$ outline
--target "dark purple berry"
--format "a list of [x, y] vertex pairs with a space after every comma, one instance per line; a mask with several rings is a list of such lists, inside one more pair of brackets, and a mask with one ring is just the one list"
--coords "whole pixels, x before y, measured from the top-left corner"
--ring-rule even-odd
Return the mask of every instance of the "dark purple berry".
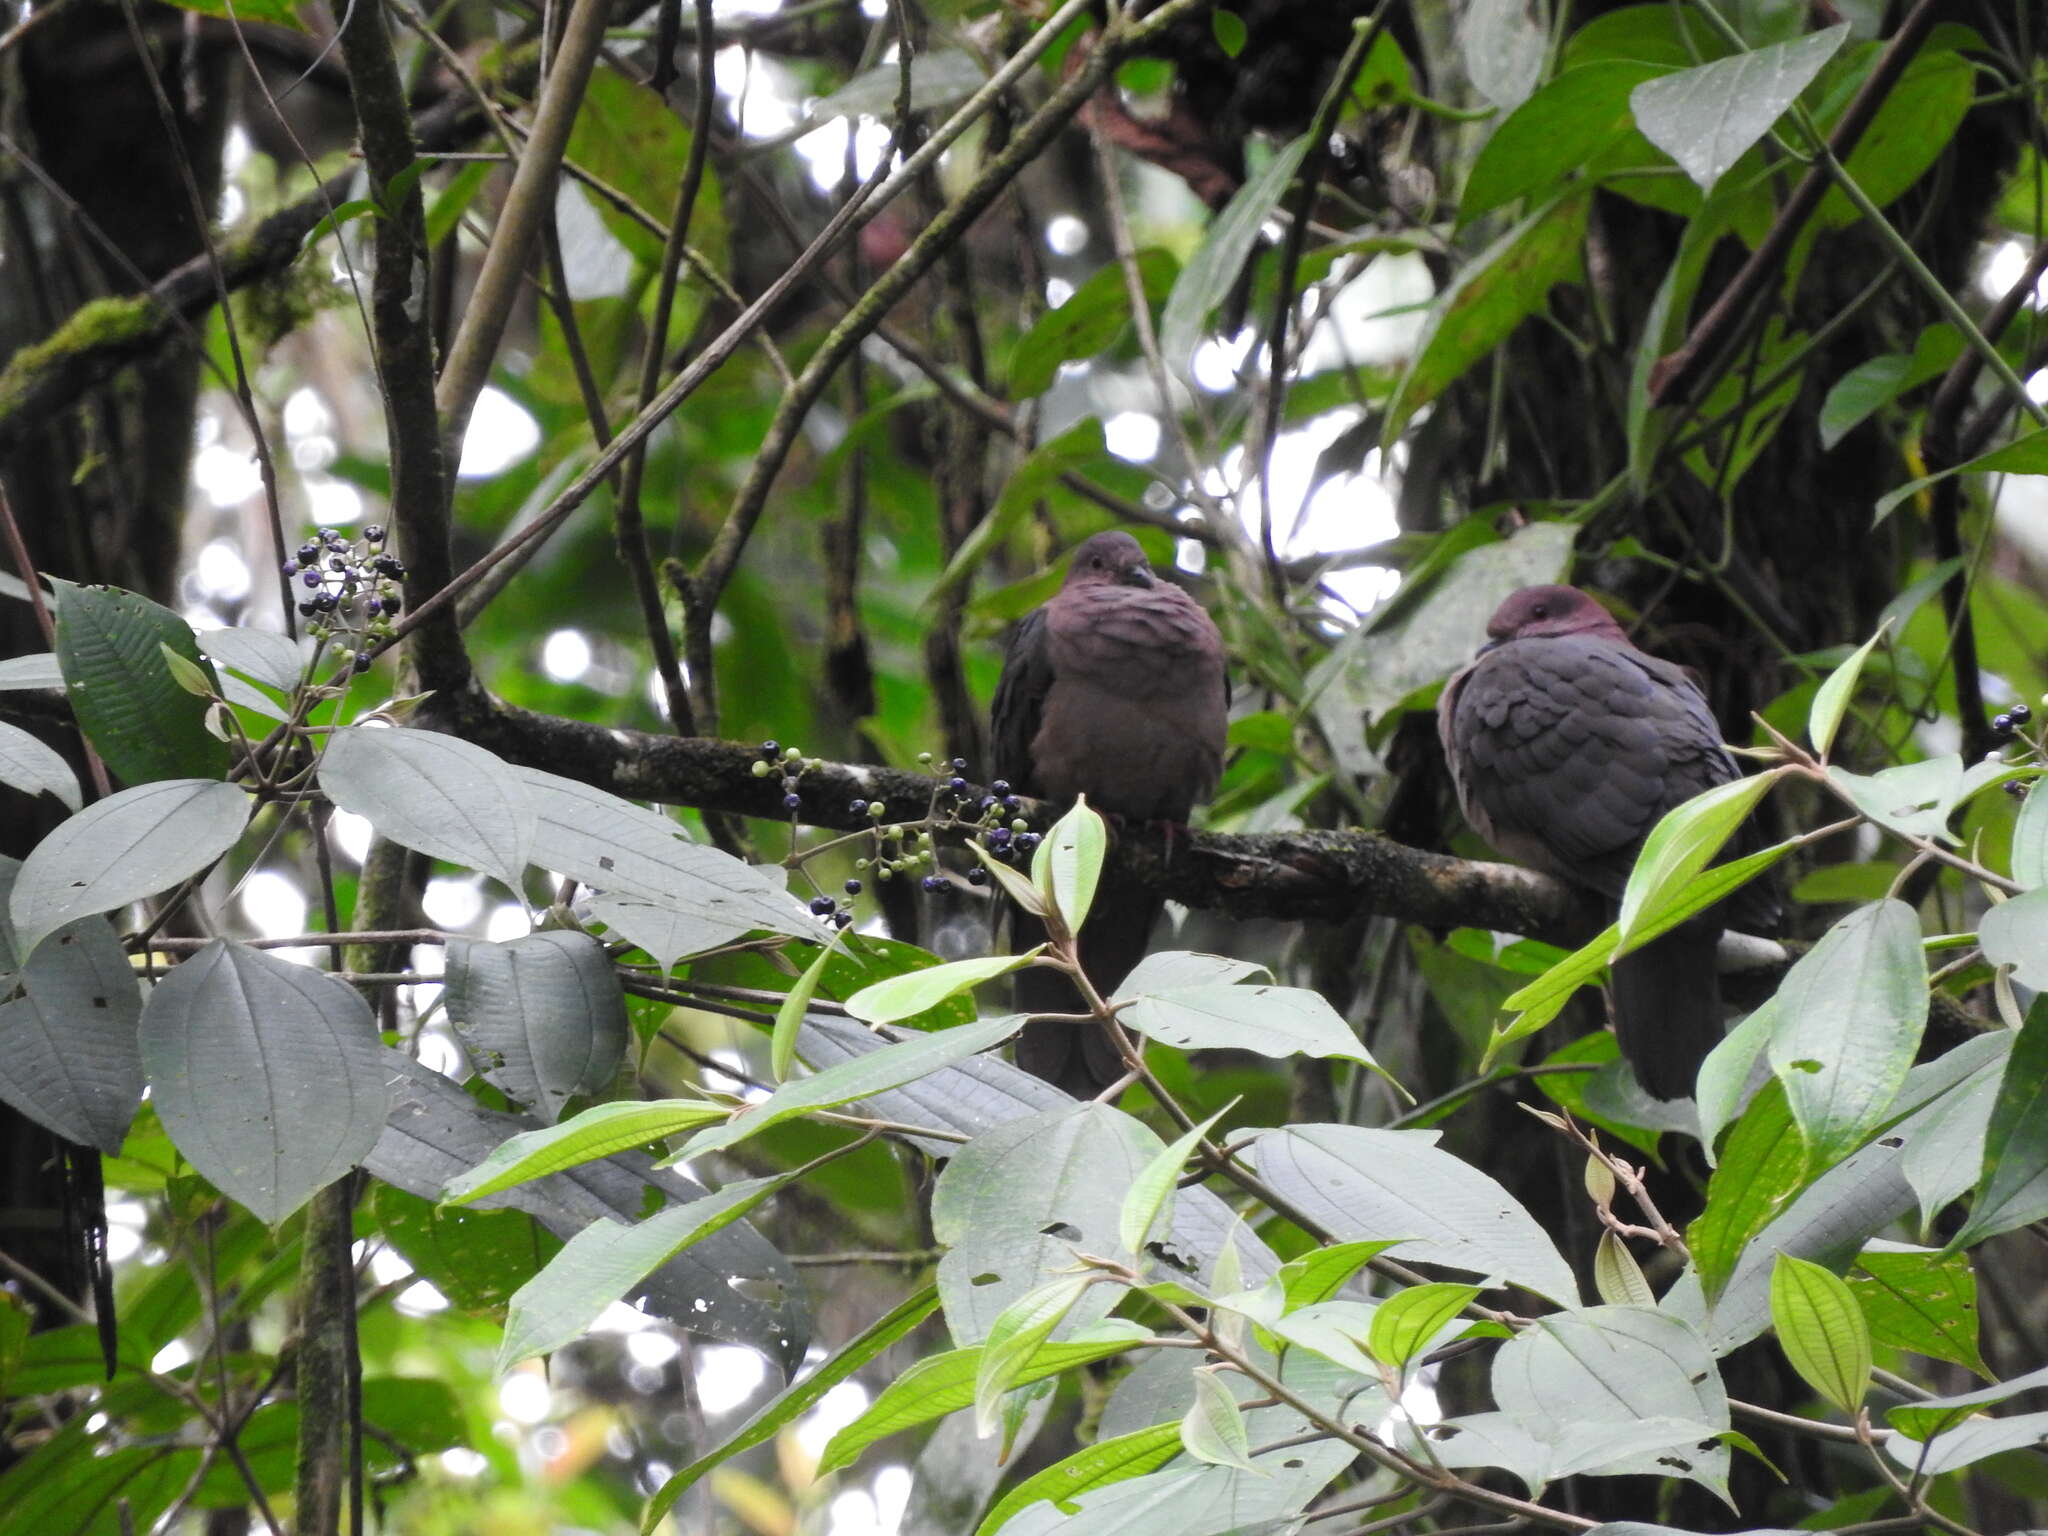
[[297, 606], [298, 612], [303, 616], [310, 616], [318, 611], [315, 604], [311, 602], [299, 602]]
[[794, 811], [801, 807], [801, 796], [794, 794], [786, 794], [783, 799], [783, 804], [786, 809]]
[[1012, 839], [1012, 833], [1010, 829], [1005, 827], [998, 827], [993, 829], [987, 834], [989, 843], [995, 847], [1000, 848], [1009, 844]]
[[301, 545], [297, 553], [297, 559], [302, 564], [312, 562], [318, 558], [320, 551], [320, 546], [312, 541]]
[[1026, 833], [1018, 836], [1016, 840], [1016, 845], [1020, 851], [1027, 853], [1034, 851], [1041, 841], [1040, 835], [1035, 833]]
[[956, 776], [949, 780], [948, 787], [957, 792], [966, 790], [967, 782], [963, 777]]
[[832, 915], [837, 909], [837, 904], [833, 899], [827, 896], [818, 896], [809, 903], [810, 910], [814, 915], [822, 917]]
[[286, 560], [282, 566], [282, 574], [288, 578], [299, 573], [300, 568], [298, 562], [293, 560]]
[[998, 802], [994, 796], [986, 796], [980, 801], [978, 809], [984, 813], [994, 808]]
[[368, 651], [356, 652], [353, 665], [356, 672], [367, 672], [373, 666], [374, 658]]
[[1008, 795], [1001, 801], [1003, 809], [1007, 812], [1015, 813], [1022, 810], [1022, 799], [1014, 795]]
[[944, 890], [947, 882], [941, 876], [931, 875], [923, 878], [921, 882], [922, 889], [929, 893], [938, 893]]
[[962, 774], [966, 772], [968, 766], [967, 761], [963, 758], [955, 758], [952, 762], [952, 768], [955, 773]]
[[848, 878], [844, 883], [843, 887], [846, 893], [851, 896], [856, 896], [860, 894], [863, 888], [862, 883], [858, 878]]
[[2014, 724], [2022, 727], [2031, 721], [2031, 710], [2024, 702], [2012, 706], [2007, 713]]
[[760, 743], [759, 754], [764, 759], [772, 759], [779, 755], [780, 749], [779, 743], [772, 739]]
[[366, 541], [380, 545], [386, 539], [386, 530], [382, 524], [372, 524], [366, 526], [363, 531], [363, 535]]
[[322, 577], [317, 569], [307, 569], [302, 572], [301, 577], [302, 584], [309, 588], [319, 587]]
[[990, 787], [994, 795], [999, 798], [1010, 795], [1011, 786], [1007, 781], [999, 779], [993, 782]]
[[395, 615], [401, 610], [402, 598], [396, 593], [387, 593], [382, 596], [382, 601], [387, 612]]
[[982, 886], [987, 884], [990, 878], [988, 872], [984, 867], [977, 865], [967, 871], [967, 879], [970, 884], [976, 886]]
[[322, 528], [317, 531], [317, 537], [323, 541], [331, 541], [338, 537], [338, 531], [333, 528]]
[[380, 598], [373, 596], [366, 601], [365, 607], [368, 614], [375, 617], [383, 611], [383, 604]]
[[2009, 738], [2014, 734], [2015, 726], [2014, 722], [2009, 714], [2002, 713], [1994, 717], [1991, 724], [1994, 735], [2000, 738]]
[[315, 606], [324, 612], [333, 612], [339, 607], [339, 597], [331, 592], [323, 591], [316, 594], [313, 599]]
[[857, 816], [866, 815], [868, 802], [862, 799], [857, 799], [849, 802], [849, 813]]
[[845, 911], [839, 911], [832, 920], [837, 927], [843, 929], [850, 926], [854, 920], [853, 913]]

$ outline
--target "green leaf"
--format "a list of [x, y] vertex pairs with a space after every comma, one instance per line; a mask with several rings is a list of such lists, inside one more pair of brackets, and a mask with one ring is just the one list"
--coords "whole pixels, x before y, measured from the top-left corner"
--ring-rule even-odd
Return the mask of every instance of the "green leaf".
[[1715, 1162], [1714, 1148], [1721, 1132], [1742, 1110], [1742, 1097], [1749, 1084], [1757, 1057], [1762, 1053], [1775, 1025], [1777, 1003], [1775, 996], [1751, 1012], [1711, 1049], [1698, 1074], [1695, 1098], [1699, 1137], [1710, 1163]]
[[1150, 1232], [1167, 1211], [1183, 1165], [1195, 1147], [1214, 1125], [1237, 1101], [1233, 1101], [1181, 1136], [1144, 1167], [1125, 1194], [1119, 1220], [1119, 1236], [1124, 1249], [1134, 1254], [1141, 1253]]
[[[1966, 55], [1949, 47], [1923, 47], [1887, 93], [1877, 113], [1858, 140], [1843, 169], [1878, 208], [1885, 208], [1910, 188], [1939, 160], [1975, 101], [1976, 69]], [[1863, 216], [1839, 186], [1829, 189], [1815, 216], [1817, 225], [1832, 228], [1848, 227]]]
[[1033, 854], [1032, 877], [1045, 903], [1066, 924], [1069, 933], [1079, 933], [1092, 904], [1107, 851], [1107, 826], [1083, 796], [1046, 832]]
[[1180, 1423], [1180, 1441], [1190, 1456], [1203, 1463], [1237, 1468], [1256, 1473], [1260, 1471], [1252, 1462], [1249, 1436], [1244, 1417], [1229, 1389], [1211, 1370], [1199, 1369], [1193, 1373], [1195, 1400]]
[[1591, 193], [1576, 189], [1539, 205], [1462, 268], [1437, 300], [1411, 362], [1388, 409], [1380, 440], [1385, 448], [1396, 442], [1415, 412], [1432, 401], [1511, 334], [1522, 321], [1546, 306], [1553, 285], [1577, 280], [1582, 271], [1582, 243]]
[[1619, 928], [1614, 924], [1557, 963], [1532, 982], [1505, 998], [1502, 1010], [1517, 1010], [1517, 1016], [1504, 1025], [1496, 1026], [1480, 1068], [1487, 1071], [1503, 1047], [1536, 1032], [1553, 1020], [1577, 989], [1595, 979], [1608, 964], [1618, 944]]
[[1361, 1269], [1380, 1254], [1397, 1245], [1399, 1240], [1337, 1242], [1321, 1247], [1282, 1266], [1279, 1276], [1283, 1286], [1286, 1306], [1289, 1311], [1332, 1298]]
[[1861, 904], [1886, 898], [1899, 874], [1898, 865], [1882, 863], [1846, 863], [1815, 866], [1800, 876], [1790, 894], [1795, 902], [1814, 905], [1837, 904]]
[[1765, 1084], [1732, 1129], [1708, 1186], [1706, 1206], [1687, 1228], [1686, 1237], [1707, 1298], [1714, 1299], [1731, 1274], [1748, 1240], [1780, 1212], [1805, 1183], [1806, 1149], [1786, 1101], [1783, 1086], [1774, 1079]]
[[974, 1404], [977, 1434], [986, 1438], [996, 1428], [1004, 1395], [1017, 1383], [1020, 1375], [1092, 1283], [1088, 1275], [1077, 1275], [1051, 1280], [1012, 1302], [994, 1321], [983, 1343], [975, 1381]]
[[1902, 502], [1951, 475], [1969, 473], [2048, 474], [2048, 426], [2034, 430], [1997, 449], [1991, 450], [1961, 465], [1911, 481], [1882, 496], [1875, 505], [1874, 522], [1881, 522]]
[[2013, 1044], [1985, 1134], [1983, 1169], [1968, 1221], [1948, 1244], [1947, 1252], [1955, 1253], [1987, 1238], [2048, 1217], [2048, 994], [2035, 999]]
[[725, 1148], [808, 1111], [833, 1108], [922, 1078], [990, 1048], [1017, 1032], [1022, 1017], [1005, 1016], [914, 1037], [783, 1085], [769, 1097], [721, 1125], [701, 1130], [663, 1163], [664, 1167]]
[[855, 993], [844, 1005], [851, 1016], [873, 1024], [886, 1024], [917, 1015], [980, 984], [1028, 965], [1045, 948], [1042, 944], [1020, 955], [983, 957], [940, 964], [885, 979]]
[[1876, 1344], [1948, 1361], [1987, 1377], [1991, 1374], [1978, 1351], [1979, 1320], [1974, 1272], [1966, 1254], [1945, 1256], [1923, 1250], [1885, 1252], [1873, 1246], [1858, 1257], [1859, 1272], [1845, 1277], [1862, 1309]]
[[1601, 1232], [1594, 1259], [1593, 1274], [1596, 1291], [1605, 1303], [1654, 1308], [1656, 1297], [1641, 1267], [1622, 1239], [1610, 1228]]
[[1247, 29], [1244, 21], [1237, 13], [1217, 8], [1211, 15], [1211, 25], [1212, 35], [1220, 48], [1229, 57], [1235, 59], [1242, 53], [1247, 40]]
[[[661, 98], [608, 69], [591, 75], [568, 142], [567, 157], [625, 196], [660, 229], [670, 221], [683, 168], [689, 163], [691, 136], [688, 118], [679, 116]], [[724, 266], [728, 241], [723, 199], [715, 165], [708, 164], [692, 215], [689, 242], [719, 270]], [[609, 233], [650, 270], [659, 263], [663, 237], [603, 196], [586, 193], [587, 200]], [[680, 286], [678, 312], [671, 317], [669, 335], [683, 334], [702, 299], [702, 286], [691, 281]]]
[[1894, 400], [1945, 372], [1962, 353], [1964, 340], [1951, 324], [1941, 321], [1923, 328], [1911, 353], [1886, 354], [1866, 361], [1846, 373], [1829, 389], [1818, 418], [1823, 449], [1832, 450], [1850, 431]]
[[[1009, 357], [1009, 396], [1018, 400], [1041, 394], [1053, 384], [1061, 364], [1095, 357], [1108, 350], [1132, 319], [1124, 270], [1119, 262], [1109, 261], [1100, 268], [1056, 308], [1048, 311], [1016, 342]], [[1147, 302], [1156, 304], [1168, 294], [1180, 269], [1171, 253], [1151, 247], [1134, 256]]]
[[1170, 1422], [1097, 1442], [1025, 1479], [1009, 1490], [986, 1516], [975, 1536], [992, 1536], [1013, 1517], [1036, 1503], [1051, 1501], [1063, 1510], [1071, 1507], [1069, 1502], [1085, 1492], [1149, 1473], [1171, 1461], [1182, 1449], [1182, 1425]]
[[1928, 981], [1917, 916], [1904, 902], [1888, 900], [1859, 909], [1835, 925], [1788, 973], [1777, 994], [1777, 1022], [1766, 1049], [1772, 1070], [1785, 1087], [1788, 1102], [1817, 1170], [1854, 1151], [1885, 1118], [1912, 1064], [1926, 1020]]
[[1705, 867], [1787, 769], [1780, 768], [1723, 783], [1666, 812], [1649, 834], [1632, 869], [1620, 905], [1616, 955], [1638, 948], [1650, 924]]
[[621, 1100], [596, 1105], [560, 1124], [515, 1134], [498, 1145], [482, 1162], [448, 1183], [443, 1194], [444, 1204], [470, 1204], [505, 1189], [728, 1117], [731, 1111], [724, 1106], [693, 1098], [650, 1101]]
[[1448, 1326], [1481, 1291], [1479, 1286], [1443, 1283], [1409, 1286], [1375, 1307], [1366, 1344], [1368, 1352], [1378, 1362], [1400, 1372]]
[[1868, 1392], [1872, 1364], [1872, 1343], [1865, 1319], [1848, 1284], [1826, 1268], [1788, 1254], [1780, 1254], [1773, 1270], [1770, 1294], [1773, 1323], [1786, 1356], [1805, 1381], [1842, 1412], [1854, 1417]]
[[[859, 1418], [836, 1433], [820, 1457], [818, 1476], [850, 1465], [867, 1446], [896, 1433], [972, 1405], [983, 1349], [979, 1345], [924, 1358], [905, 1370]], [[1151, 1339], [1149, 1332], [1125, 1321], [1110, 1321], [1099, 1325], [1090, 1335], [1045, 1344], [1014, 1374], [1011, 1387], [1026, 1385], [1083, 1364], [1125, 1352]]]
[[1886, 1421], [1902, 1433], [1924, 1442], [1937, 1436], [1973, 1417], [1977, 1409], [2002, 1403], [2023, 1392], [2048, 1387], [2048, 1367], [2042, 1367], [1999, 1383], [1966, 1392], [1905, 1403], [1887, 1410]]
[[1043, 899], [1033, 883], [1006, 860], [995, 856], [981, 841], [977, 840], [969, 845], [979, 861], [1006, 895], [1031, 916], [1044, 918], [1046, 910]]
[[50, 577], [56, 600], [56, 651], [70, 703], [79, 724], [112, 773], [132, 786], [153, 781], [223, 777], [228, 763], [227, 748], [205, 729], [206, 704], [181, 687], [164, 658], [163, 646], [196, 665], [203, 665], [190, 625], [172, 611], [136, 594], [105, 587], [87, 587]]
[[151, 992], [138, 1027], [141, 1055], [155, 1111], [180, 1152], [212, 1184], [273, 1227], [366, 1157], [383, 1132], [390, 1107], [390, 1071], [369, 1006], [354, 988], [329, 975], [258, 950], [217, 940], [175, 967]]
[[1211, 224], [1199, 248], [1176, 280], [1162, 312], [1159, 329], [1160, 346], [1167, 363], [1176, 373], [1187, 376], [1210, 314], [1221, 305], [1238, 278], [1264, 226], [1281, 201], [1309, 147], [1305, 134], [1283, 147], [1241, 187]]
[[810, 1006], [826, 967], [841, 943], [843, 928], [824, 946], [792, 987], [778, 1007], [772, 1033], [770, 1055], [772, 1075], [778, 1083], [786, 1081], [795, 1060], [797, 1038], [806, 1012]]
[[1649, 140], [1670, 154], [1703, 189], [1710, 191], [1722, 175], [1771, 128], [1849, 36], [1847, 23], [1793, 41], [1708, 63], [1642, 84], [1632, 94], [1636, 122]]
[[1827, 677], [1816, 691], [1809, 714], [1808, 737], [1816, 755], [1824, 760], [1830, 751], [1838, 728], [1852, 698], [1865, 664], [1874, 648], [1884, 639], [1888, 626], [1884, 626]]
[[15, 953], [26, 958], [46, 936], [78, 918], [109, 911], [161, 892], [212, 865], [238, 842], [250, 815], [250, 802], [242, 788], [215, 780], [174, 780], [148, 782], [98, 801], [60, 823], [32, 849], [15, 876], [10, 902]]
[[834, 1387], [910, 1333], [928, 1317], [938, 1304], [936, 1288], [927, 1284], [870, 1325], [817, 1368], [767, 1402], [719, 1446], [673, 1474], [650, 1498], [641, 1516], [641, 1536], [650, 1536], [684, 1493], [709, 1472], [732, 1457], [770, 1439], [805, 1412]]
[[1456, 215], [1460, 230], [1484, 215], [1521, 197], [1549, 193], [1570, 174], [1584, 170], [1605, 150], [1635, 133], [1629, 95], [1639, 84], [1668, 72], [1661, 66], [1633, 60], [1606, 60], [1566, 70], [1514, 109], [1487, 139], [1474, 164]]
[[496, 1366], [499, 1374], [525, 1359], [557, 1349], [581, 1336], [608, 1306], [626, 1295], [677, 1253], [734, 1222], [797, 1176], [791, 1173], [730, 1183], [720, 1190], [669, 1208], [629, 1226], [602, 1216], [571, 1238], [540, 1272], [513, 1294]]

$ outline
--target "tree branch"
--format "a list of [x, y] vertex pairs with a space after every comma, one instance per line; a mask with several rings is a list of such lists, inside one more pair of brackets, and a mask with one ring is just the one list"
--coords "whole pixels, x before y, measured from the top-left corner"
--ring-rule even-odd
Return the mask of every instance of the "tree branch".
[[[1112, 857], [1117, 869], [1173, 900], [1235, 917], [1327, 922], [1376, 913], [1440, 930], [1470, 925], [1576, 946], [1608, 920], [1595, 899], [1537, 871], [1431, 853], [1369, 832], [1308, 830], [1254, 835], [1193, 832], [1176, 824], [1120, 825]], [[681, 739], [595, 725], [517, 708], [473, 688], [458, 697], [438, 696], [423, 706], [419, 723], [463, 737], [513, 762], [559, 773], [628, 798], [787, 822], [779, 776], [756, 777], [757, 746], [702, 738]], [[928, 815], [934, 780], [928, 775], [884, 767], [826, 762], [802, 773], [800, 821], [814, 827], [851, 831], [874, 825], [871, 815], [851, 809], [856, 800], [883, 803], [888, 821], [917, 821]], [[1770, 941], [1732, 935], [1724, 940], [1723, 969], [1761, 970], [1785, 965], [1785, 951]]]

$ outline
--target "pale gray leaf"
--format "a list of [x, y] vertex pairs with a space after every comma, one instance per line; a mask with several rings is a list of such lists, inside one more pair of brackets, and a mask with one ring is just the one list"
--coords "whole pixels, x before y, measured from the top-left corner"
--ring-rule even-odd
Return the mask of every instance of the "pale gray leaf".
[[[652, 1314], [713, 1339], [755, 1348], [775, 1360], [786, 1374], [794, 1371], [805, 1355], [811, 1327], [804, 1289], [794, 1269], [754, 1229], [739, 1221], [675, 1255], [627, 1296]], [[454, 1082], [392, 1050], [382, 1055], [394, 1087], [393, 1107], [382, 1135], [363, 1165], [376, 1177], [429, 1201], [438, 1201], [448, 1182], [481, 1161], [508, 1136], [538, 1128], [538, 1120], [486, 1110]], [[705, 1187], [672, 1171], [656, 1169], [647, 1155], [627, 1151], [510, 1189], [477, 1202], [480, 1208], [521, 1210], [566, 1240], [601, 1218], [630, 1223], [644, 1215], [651, 1190], [676, 1203], [708, 1194]]]
[[16, 877], [10, 905], [17, 947], [25, 953], [54, 930], [81, 917], [106, 912], [162, 891], [211, 865], [237, 842], [249, 817], [249, 799], [239, 787], [209, 779], [170, 779], [143, 784], [96, 802], [58, 825], [28, 855]]
[[1231, 984], [1255, 975], [1271, 975], [1266, 966], [1221, 956], [1182, 951], [1162, 951], [1146, 955], [1126, 977], [1113, 995], [1113, 1000], [1122, 1001], [1152, 993], [1159, 993], [1188, 987]]
[[1844, 23], [1807, 36], [1646, 81], [1633, 90], [1631, 102], [1637, 125], [1651, 142], [1671, 156], [1702, 188], [1707, 190], [1771, 128], [1845, 41], [1850, 28]]
[[600, 894], [587, 899], [590, 917], [604, 925], [610, 936], [627, 941], [646, 952], [664, 970], [670, 969], [679, 958], [716, 948], [752, 931], [754, 925], [742, 920], [708, 921], [640, 897]]
[[[1986, 958], [1996, 965], [2011, 965], [2019, 982], [2038, 990], [2048, 990], [2048, 887], [2039, 887], [1997, 904], [1982, 917], [1979, 936]], [[2036, 797], [2048, 798], [2048, 790], [2036, 790]]]
[[138, 981], [110, 924], [97, 915], [69, 923], [37, 948], [20, 977], [24, 997], [0, 1008], [0, 1098], [55, 1134], [113, 1156], [118, 1153], [142, 1092], [143, 1073], [136, 1029], [143, 1008]]
[[537, 769], [513, 768], [536, 818], [534, 862], [572, 877], [597, 891], [638, 898], [707, 924], [733, 924], [822, 941], [830, 932], [784, 889], [780, 867], [750, 865], [718, 849], [692, 842], [676, 822], [602, 790]]
[[2002, 1453], [2048, 1443], [2048, 1412], [2037, 1412], [1990, 1419], [1973, 1418], [1934, 1437], [1924, 1450], [1920, 1443], [1898, 1434], [1884, 1441], [1884, 1449], [1894, 1462], [1909, 1470], [1934, 1475], [1950, 1472]]
[[382, 1133], [390, 1108], [389, 1074], [373, 1016], [359, 992], [331, 976], [251, 948], [217, 940], [173, 969], [152, 991], [140, 1024], [142, 1058], [157, 1113], [180, 1152], [215, 1186], [272, 1225], [283, 1220], [320, 1189], [362, 1162]]
[[1312, 990], [1260, 984], [1248, 985], [1214, 984], [1188, 987], [1140, 996], [1119, 1012], [1119, 1021], [1149, 1038], [1182, 1049], [1242, 1049], [1274, 1057], [1302, 1055], [1345, 1058], [1370, 1064], [1371, 1058], [1361, 1041], [1324, 997]]
[[[979, 1342], [1005, 1307], [1074, 1265], [1077, 1251], [1130, 1264], [1137, 1258], [1123, 1249], [1118, 1233], [1123, 1196], [1141, 1170], [1164, 1146], [1141, 1122], [1102, 1103], [1071, 1104], [995, 1128], [953, 1152], [934, 1189], [930, 1215], [935, 1238], [949, 1249], [938, 1267], [941, 1302], [957, 1345]], [[1066, 1337], [1105, 1317], [1119, 1298], [1114, 1287], [1091, 1287], [1064, 1318], [1054, 1337]]]
[[0, 691], [39, 689], [62, 690], [66, 687], [57, 657], [52, 651], [0, 659]]
[[1438, 1132], [1385, 1130], [1327, 1124], [1293, 1126], [1260, 1135], [1253, 1153], [1259, 1174], [1279, 1195], [1341, 1240], [1402, 1240], [1404, 1261], [1436, 1264], [1486, 1277], [1499, 1277], [1564, 1305], [1576, 1303], [1578, 1292], [1570, 1267], [1528, 1212], [1491, 1177], [1435, 1146]]
[[329, 736], [319, 767], [320, 787], [338, 807], [368, 819], [379, 833], [409, 849], [486, 873], [519, 894], [526, 866], [535, 860], [535, 812], [515, 772], [494, 754], [454, 736], [426, 730], [349, 726]]
[[[910, 62], [910, 99], [913, 112], [941, 109], [965, 100], [984, 84], [988, 76], [973, 56], [961, 49], [943, 49], [917, 54]], [[901, 87], [901, 65], [889, 61], [861, 73], [814, 105], [807, 116], [809, 124], [820, 124], [839, 117], [869, 117], [888, 120], [894, 116]]]
[[1545, 30], [1539, 19], [1531, 14], [1530, 0], [1469, 0], [1458, 25], [1458, 43], [1468, 77], [1482, 96], [1506, 113], [1512, 111], [1534, 92], [1542, 73], [1546, 49]]
[[76, 776], [62, 755], [39, 738], [15, 726], [0, 721], [0, 781], [33, 796], [47, 792], [73, 811], [80, 809], [81, 798]]
[[304, 662], [299, 645], [283, 633], [244, 627], [203, 630], [196, 635], [200, 651], [214, 661], [289, 695], [301, 680]]
[[1831, 765], [1828, 778], [1845, 793], [1866, 817], [1901, 836], [1934, 840], [1954, 846], [1959, 841], [1948, 829], [1947, 822], [1964, 795], [1967, 785], [1964, 766], [1958, 753], [1882, 770], [1876, 775], [1864, 776]]
[[601, 945], [588, 934], [550, 929], [498, 944], [457, 938], [448, 943], [444, 998], [449, 1016], [490, 1082], [552, 1124], [569, 1097], [597, 1092], [610, 1084], [624, 1055], [629, 1029], [620, 981]]

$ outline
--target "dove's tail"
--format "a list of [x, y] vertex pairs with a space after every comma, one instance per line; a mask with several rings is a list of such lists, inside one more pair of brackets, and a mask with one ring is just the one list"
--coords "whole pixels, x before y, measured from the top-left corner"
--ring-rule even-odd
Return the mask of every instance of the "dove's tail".
[[[1138, 887], [1125, 888], [1106, 872], [1080, 936], [1081, 961], [1094, 988], [1105, 997], [1122, 982], [1143, 956], [1164, 901]], [[1078, 1098], [1091, 1097], [1123, 1074], [1124, 1063], [1099, 1024], [1034, 1022], [1025, 1026], [1016, 1048], [1017, 1065]], [[1083, 999], [1066, 976], [1047, 968], [1033, 966], [1015, 974], [1014, 1005], [1025, 1014], [1085, 1012]], [[1026, 914], [1012, 912], [1012, 951], [1020, 951], [1044, 940], [1043, 927]]]
[[1661, 1100], [1692, 1098], [1700, 1063], [1724, 1035], [1717, 962], [1719, 926], [1692, 923], [1677, 928], [1617, 961], [1613, 968], [1614, 1025], [1622, 1057], [1630, 1063], [1642, 1088]]

